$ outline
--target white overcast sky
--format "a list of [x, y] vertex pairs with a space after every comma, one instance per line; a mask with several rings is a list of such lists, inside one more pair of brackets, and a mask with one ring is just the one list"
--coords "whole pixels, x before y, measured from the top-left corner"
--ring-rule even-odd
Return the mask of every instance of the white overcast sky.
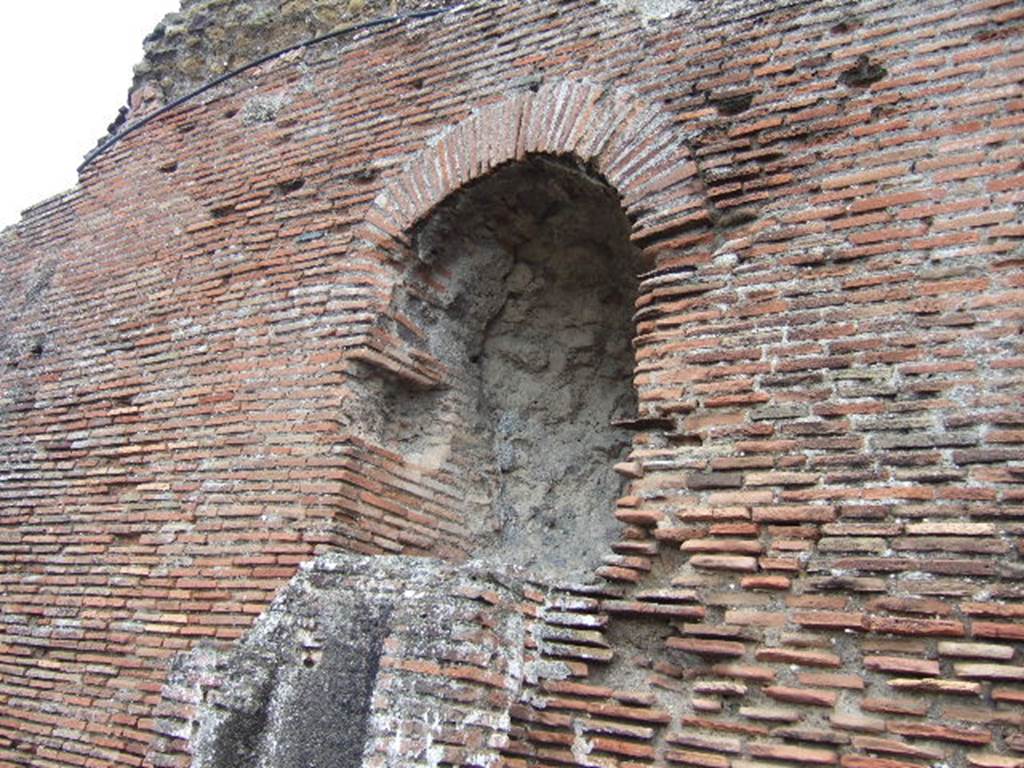
[[0, 228], [16, 222], [23, 209], [74, 186], [77, 179], [76, 168], [85, 153], [92, 148], [125, 102], [134, 64], [142, 59], [142, 40], [166, 13], [178, 10], [178, 0], [35, 0], [31, 2], [0, 0], [0, 94], [3, 116], [0, 127]]

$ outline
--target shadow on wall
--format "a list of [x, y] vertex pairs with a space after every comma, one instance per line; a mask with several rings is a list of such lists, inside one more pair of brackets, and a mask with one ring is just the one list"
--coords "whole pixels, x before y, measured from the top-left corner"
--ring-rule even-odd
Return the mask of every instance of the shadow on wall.
[[581, 578], [590, 575], [619, 533], [612, 511], [623, 484], [612, 467], [630, 448], [629, 433], [613, 424], [635, 414], [632, 338], [639, 255], [629, 242], [629, 225], [615, 192], [580, 168], [542, 156], [508, 165], [452, 196], [419, 226], [414, 243], [420, 261], [396, 291], [391, 313], [408, 342], [427, 350], [448, 369], [445, 388], [416, 392], [393, 380], [366, 379], [352, 421], [363, 434], [429, 471], [444, 468], [457, 476], [475, 555], [505, 565], [524, 566], [537, 579]]

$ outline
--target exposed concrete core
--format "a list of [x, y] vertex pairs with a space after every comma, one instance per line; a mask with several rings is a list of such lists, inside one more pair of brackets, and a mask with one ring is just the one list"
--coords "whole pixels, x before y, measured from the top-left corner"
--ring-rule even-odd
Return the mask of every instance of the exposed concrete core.
[[216, 706], [207, 712], [197, 742], [195, 765], [211, 768], [245, 765], [285, 768], [354, 768], [360, 767], [367, 738], [372, 693], [377, 677], [382, 645], [389, 631], [392, 603], [353, 591], [317, 601], [311, 610], [308, 595], [287, 594], [265, 630], [254, 632], [252, 641], [221, 662], [227, 684], [220, 688]]
[[423, 224], [417, 235], [418, 256], [428, 265], [409, 278], [395, 313], [426, 333], [425, 346], [450, 370], [450, 389], [414, 396], [408, 391], [384, 396], [389, 442], [414, 461], [434, 468], [450, 461], [461, 480], [479, 556], [526, 567], [539, 577], [581, 577], [591, 571], [618, 533], [612, 510], [622, 484], [611, 468], [629, 448], [629, 434], [611, 424], [634, 413], [632, 319], [638, 261], [628, 238], [629, 226], [613, 191], [581, 170], [545, 158], [501, 169], [448, 201]]
[[[522, 598], [516, 577], [422, 558], [356, 557], [334, 553], [305, 564], [248, 633], [231, 649], [198, 648], [176, 657], [168, 680], [198, 706], [189, 729], [194, 768], [358, 768], [365, 765], [405, 768], [408, 755], [393, 747], [399, 742], [412, 753], [430, 751], [433, 735], [447, 723], [469, 724], [485, 733], [475, 765], [493, 765], [497, 758], [494, 746], [504, 741], [508, 705], [520, 688], [524, 623], [516, 608]], [[456, 659], [470, 657], [503, 683], [486, 701], [464, 695], [467, 683], [443, 676], [435, 659]], [[484, 593], [495, 605], [474, 599]]]

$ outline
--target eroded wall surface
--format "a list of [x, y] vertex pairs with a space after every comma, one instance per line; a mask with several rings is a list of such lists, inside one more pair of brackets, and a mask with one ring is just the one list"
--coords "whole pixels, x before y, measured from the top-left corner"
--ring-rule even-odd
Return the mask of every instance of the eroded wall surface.
[[[1022, 10], [1015, 1], [698, 3], [659, 20], [594, 3], [487, 3], [339, 37], [257, 66], [147, 123], [88, 164], [75, 191], [38, 207], [0, 237], [0, 766], [186, 766], [193, 760], [197, 701], [175, 698], [183, 654], [232, 650], [303, 564], [323, 552], [467, 559], [480, 552], [458, 462], [430, 460], [367, 420], [366, 396], [404, 389], [426, 398], [450, 391], [452, 371], [402, 292], [414, 272], [440, 292], [445, 281], [417, 251], [432, 215], [506, 168], [549, 157], [617, 193], [639, 258], [633, 334], [635, 403], [628, 456], [607, 458], [624, 488], [605, 508], [623, 525], [588, 578], [521, 580], [523, 682], [515, 702], [487, 698], [488, 659], [439, 660], [406, 670], [411, 706], [425, 690], [483, 700], [498, 719], [488, 758], [509, 766], [970, 766], [1004, 768], [1022, 763], [1022, 361]], [[433, 750], [394, 741], [393, 765], [476, 765], [480, 757], [452, 730], [430, 730]], [[460, 665], [478, 679], [464, 691], [443, 679]], [[371, 699], [370, 723], [389, 710]]]
[[233, 768], [241, 765], [274, 768], [356, 768], [365, 764], [403, 766], [418, 758], [437, 764], [451, 761], [496, 766], [510, 726], [509, 710], [522, 688], [524, 639], [523, 592], [515, 577], [478, 568], [457, 567], [421, 558], [357, 557], [328, 554], [304, 565], [242, 641], [229, 651], [202, 646], [175, 660], [158, 714], [165, 728], [179, 726], [188, 738], [196, 768]]

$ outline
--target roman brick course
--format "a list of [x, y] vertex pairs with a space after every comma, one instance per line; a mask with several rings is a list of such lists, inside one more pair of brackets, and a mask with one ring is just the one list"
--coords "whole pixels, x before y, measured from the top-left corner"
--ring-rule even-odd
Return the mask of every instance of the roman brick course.
[[[452, 194], [500, 166], [537, 154], [572, 158], [619, 193], [649, 271], [641, 276], [634, 335], [639, 409], [631, 456], [617, 467], [630, 486], [607, 510], [623, 523], [622, 536], [589, 583], [528, 585], [515, 608], [526, 622], [521, 683], [467, 647], [447, 659], [415, 658], [389, 648], [381, 674], [462, 712], [491, 713], [473, 725], [444, 721], [434, 734], [439, 764], [530, 766], [713, 766], [832, 765], [885, 768], [942, 764], [1003, 768], [1024, 763], [1021, 728], [1022, 548], [1021, 207], [1022, 11], [1013, 0], [778, 4], [753, 1], [692, 5], [652, 23], [599, 4], [493, 3], [397, 22], [273, 59], [160, 116], [88, 164], [75, 190], [34, 207], [0, 238], [0, 766], [188, 766], [201, 671], [174, 666], [179, 653], [236, 643], [305, 561], [327, 551], [466, 559], [475, 551], [451, 466], [426, 468], [362, 433], [353, 413], [360, 378], [393, 376], [417, 390], [440, 386], [453, 374], [426, 352], [414, 321], [397, 315], [393, 292], [414, 261], [416, 227]], [[428, 765], [419, 733], [407, 733], [401, 759], [377, 752], [366, 765]], [[480, 606], [474, 648], [492, 648], [487, 611], [495, 595], [463, 596]], [[862, 56], [885, 74], [865, 85], [843, 84]], [[273, 96], [282, 106], [265, 123], [246, 118], [246, 105]]]

